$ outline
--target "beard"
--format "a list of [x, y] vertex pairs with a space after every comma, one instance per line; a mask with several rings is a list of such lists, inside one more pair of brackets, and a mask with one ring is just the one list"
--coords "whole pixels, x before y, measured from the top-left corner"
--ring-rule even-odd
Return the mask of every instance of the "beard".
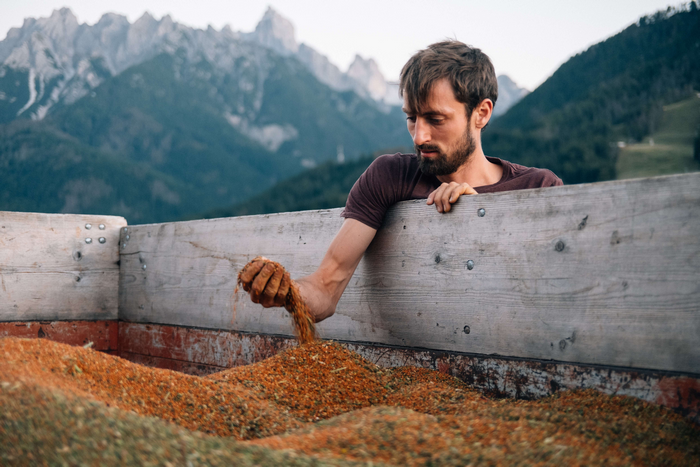
[[[442, 152], [438, 146], [429, 144], [419, 145], [414, 145], [415, 150], [419, 157], [419, 166], [421, 171], [426, 174], [437, 176], [448, 175], [455, 172], [470, 159], [476, 148], [476, 143], [467, 126], [462, 137], [453, 149], [448, 153]], [[421, 150], [430, 151], [437, 151], [437, 156], [430, 158], [426, 158], [421, 155]]]

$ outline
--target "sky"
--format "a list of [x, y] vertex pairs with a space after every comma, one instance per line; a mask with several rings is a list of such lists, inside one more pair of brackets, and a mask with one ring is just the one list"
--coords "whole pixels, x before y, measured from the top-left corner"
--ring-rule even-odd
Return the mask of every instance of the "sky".
[[490, 56], [498, 74], [507, 74], [520, 86], [533, 90], [570, 57], [615, 34], [637, 21], [639, 17], [682, 3], [659, 0], [501, 0], [497, 2], [464, 0], [324, 0], [195, 0], [119, 0], [0, 0], [0, 38], [4, 39], [10, 27], [20, 27], [26, 17], [48, 17], [54, 9], [69, 7], [81, 23], [94, 24], [106, 11], [125, 15], [132, 23], [147, 11], [158, 19], [167, 14], [179, 23], [198, 28], [212, 27], [219, 29], [228, 24], [236, 31], [248, 32], [253, 30], [269, 5], [295, 25], [297, 42], [303, 42], [325, 55], [342, 70], [346, 70], [357, 53], [365, 58], [373, 58], [387, 79], [397, 80], [402, 66], [414, 52], [445, 38], [454, 38], [479, 48]]

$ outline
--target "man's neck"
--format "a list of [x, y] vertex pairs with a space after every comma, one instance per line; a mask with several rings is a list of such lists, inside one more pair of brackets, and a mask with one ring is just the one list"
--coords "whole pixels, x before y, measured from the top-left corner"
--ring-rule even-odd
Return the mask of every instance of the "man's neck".
[[445, 183], [455, 182], [458, 183], [467, 183], [470, 187], [475, 187], [491, 185], [496, 183], [502, 178], [503, 172], [503, 166], [490, 162], [484, 154], [480, 146], [478, 146], [474, 153], [469, 157], [468, 161], [455, 172], [448, 175], [437, 176], [439, 181]]

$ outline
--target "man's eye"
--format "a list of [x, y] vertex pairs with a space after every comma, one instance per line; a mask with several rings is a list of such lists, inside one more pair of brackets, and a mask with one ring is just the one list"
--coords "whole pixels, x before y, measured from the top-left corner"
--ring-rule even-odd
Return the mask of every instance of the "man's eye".
[[415, 116], [408, 116], [407, 115], [406, 120], [411, 122], [415, 122], [416, 118]]
[[443, 120], [441, 119], [429, 119], [429, 122], [433, 125], [438, 125], [443, 123]]

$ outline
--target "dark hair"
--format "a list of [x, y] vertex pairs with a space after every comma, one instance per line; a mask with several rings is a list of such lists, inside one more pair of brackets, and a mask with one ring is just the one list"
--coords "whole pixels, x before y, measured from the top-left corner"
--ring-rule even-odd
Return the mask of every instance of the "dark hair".
[[475, 108], [485, 99], [490, 99], [495, 105], [498, 95], [498, 86], [494, 68], [488, 56], [479, 50], [456, 40], [449, 40], [433, 44], [413, 55], [401, 70], [399, 91], [400, 97], [407, 96], [407, 103], [410, 110], [418, 113], [426, 102], [434, 84], [445, 77], [451, 84], [457, 100], [465, 104], [467, 116], [470, 117]]

